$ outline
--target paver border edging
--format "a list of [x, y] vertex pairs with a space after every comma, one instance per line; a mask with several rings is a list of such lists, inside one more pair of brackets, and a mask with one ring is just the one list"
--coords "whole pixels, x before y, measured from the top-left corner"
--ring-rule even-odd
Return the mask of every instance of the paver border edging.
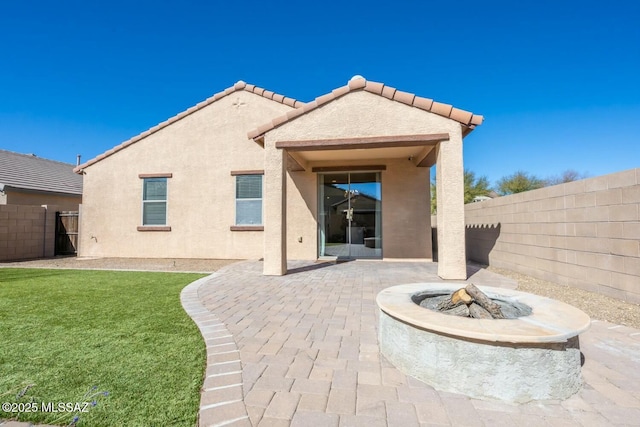
[[243, 397], [242, 371], [239, 351], [233, 336], [215, 314], [208, 310], [200, 301], [198, 294], [199, 288], [220, 273], [214, 273], [189, 284], [181, 291], [180, 298], [184, 310], [193, 320], [199, 329], [206, 346], [206, 368], [204, 382], [202, 387], [198, 419], [198, 425], [202, 427], [206, 426], [219, 427], [249, 419]]

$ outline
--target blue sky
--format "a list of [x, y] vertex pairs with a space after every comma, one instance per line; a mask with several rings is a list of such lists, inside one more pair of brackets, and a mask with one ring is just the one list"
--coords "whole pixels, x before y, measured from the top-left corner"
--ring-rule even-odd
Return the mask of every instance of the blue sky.
[[0, 148], [73, 163], [77, 153], [87, 160], [241, 80], [306, 102], [345, 84], [354, 74], [486, 116], [484, 123], [465, 139], [465, 167], [494, 181], [519, 169], [545, 178], [568, 169], [595, 176], [640, 166], [637, 130], [640, 112], [640, 1], [581, 1], [402, 1], [301, 2], [281, 1], [103, 1], [5, 1], [0, 11]]

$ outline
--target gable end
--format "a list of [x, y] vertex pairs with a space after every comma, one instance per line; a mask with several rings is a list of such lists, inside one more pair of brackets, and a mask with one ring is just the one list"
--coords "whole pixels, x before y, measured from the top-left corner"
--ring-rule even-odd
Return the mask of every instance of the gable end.
[[292, 98], [287, 97], [242, 81], [238, 81], [233, 86], [215, 94], [207, 99], [168, 119], [130, 139], [120, 144], [73, 169], [75, 173], [82, 174], [84, 169], [149, 136], [219, 100], [238, 91], [246, 91], [268, 99], [291, 107], [296, 109], [305, 105], [305, 104]]
[[484, 119], [482, 115], [477, 115], [467, 111], [456, 108], [451, 105], [437, 102], [427, 98], [423, 98], [411, 93], [400, 91], [383, 83], [368, 81], [363, 78], [354, 78], [349, 81], [347, 85], [335, 89], [331, 92], [317, 98], [313, 101], [282, 116], [276, 118], [252, 131], [247, 134], [248, 138], [259, 142], [267, 132], [283, 124], [337, 99], [351, 92], [363, 90], [412, 107], [427, 111], [458, 122], [464, 127], [463, 135], [469, 134], [477, 125], [481, 125]]

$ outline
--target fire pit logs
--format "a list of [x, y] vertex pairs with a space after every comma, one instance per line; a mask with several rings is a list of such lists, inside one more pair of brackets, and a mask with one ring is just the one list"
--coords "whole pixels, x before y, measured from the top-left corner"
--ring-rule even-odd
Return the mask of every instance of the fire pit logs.
[[430, 292], [418, 293], [412, 296], [412, 300], [421, 307], [444, 314], [477, 319], [513, 319], [531, 314], [531, 308], [516, 301], [488, 295], [473, 284], [469, 284], [462, 288], [459, 288], [451, 293], [436, 293]]
[[[473, 284], [469, 284], [464, 288], [460, 288], [447, 297], [440, 297], [442, 300], [437, 303], [435, 309], [445, 314], [483, 319], [504, 319], [505, 317], [499, 305], [493, 301], [484, 293]], [[432, 308], [432, 302], [425, 298], [420, 304], [422, 307]]]

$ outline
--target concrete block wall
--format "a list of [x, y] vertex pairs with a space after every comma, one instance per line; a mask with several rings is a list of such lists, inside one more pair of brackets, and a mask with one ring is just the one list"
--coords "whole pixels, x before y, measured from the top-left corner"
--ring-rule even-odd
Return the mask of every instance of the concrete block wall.
[[640, 168], [625, 171], [498, 198], [465, 206], [466, 239], [467, 259], [511, 270], [553, 282], [596, 292], [640, 304]]
[[0, 261], [10, 261], [54, 256], [55, 248], [55, 206], [0, 205]]

